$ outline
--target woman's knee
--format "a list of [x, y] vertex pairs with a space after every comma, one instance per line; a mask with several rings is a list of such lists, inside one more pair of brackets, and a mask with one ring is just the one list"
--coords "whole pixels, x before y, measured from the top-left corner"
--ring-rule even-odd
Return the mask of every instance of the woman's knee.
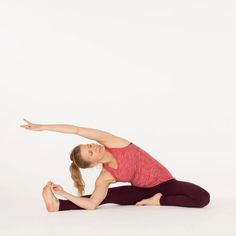
[[209, 204], [210, 200], [210, 195], [208, 191], [204, 190], [203, 191], [202, 190], [198, 200], [198, 207], [202, 208], [203, 207], [204, 207]]

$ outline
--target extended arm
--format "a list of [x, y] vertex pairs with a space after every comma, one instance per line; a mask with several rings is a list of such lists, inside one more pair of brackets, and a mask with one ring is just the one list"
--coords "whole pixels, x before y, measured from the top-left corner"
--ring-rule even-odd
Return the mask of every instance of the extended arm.
[[22, 119], [28, 124], [24, 125], [20, 125], [20, 127], [26, 128], [26, 129], [34, 131], [44, 131], [44, 130], [48, 131], [52, 131], [64, 133], [70, 133], [79, 135], [83, 137], [101, 142], [106, 141], [112, 137], [114, 136], [108, 132], [92, 128], [81, 127], [75, 126], [77, 125], [65, 124], [39, 124], [33, 123], [25, 119]]
[[108, 133], [108, 132], [92, 128], [80, 127], [74, 125], [64, 124], [56, 124], [48, 125], [50, 124], [45, 124], [43, 125], [42, 126], [42, 130], [46, 130], [59, 132], [66, 133], [70, 133], [79, 135], [85, 138], [86, 138], [100, 142], [104, 141], [112, 137], [112, 134]]
[[65, 191], [62, 191], [62, 193], [60, 195], [82, 208], [89, 210], [95, 210], [105, 198], [107, 194], [109, 185], [112, 182], [109, 180], [105, 180], [102, 176], [106, 175], [106, 173], [102, 172], [100, 176], [100, 178], [97, 179], [95, 184], [95, 188], [93, 192], [90, 197], [91, 198], [81, 197], [75, 196]]
[[56, 132], [67, 133], [77, 134], [78, 127], [74, 125], [66, 124], [42, 124], [41, 126], [41, 130], [54, 131]]
[[89, 139], [94, 140], [104, 145], [116, 147], [120, 147], [128, 145], [130, 143], [129, 141], [125, 139], [112, 134], [108, 132], [97, 129], [92, 128], [80, 127], [74, 125], [68, 124], [36, 124], [24, 119], [27, 123], [26, 125], [21, 125], [19, 126], [29, 130], [36, 131], [43, 131], [43, 130], [59, 132], [64, 133], [69, 133], [76, 134]]

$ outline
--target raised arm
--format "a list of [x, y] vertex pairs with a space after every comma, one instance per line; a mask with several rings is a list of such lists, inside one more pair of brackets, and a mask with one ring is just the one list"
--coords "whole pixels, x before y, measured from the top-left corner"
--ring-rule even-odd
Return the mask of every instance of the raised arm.
[[38, 131], [45, 131], [43, 130], [49, 131], [53, 131], [57, 132], [66, 133], [76, 134], [88, 139], [94, 140], [104, 145], [112, 147], [122, 147], [127, 145], [131, 142], [123, 138], [114, 135], [108, 132], [97, 129], [91, 128], [81, 127], [73, 125], [67, 124], [38, 124], [32, 123], [26, 119], [22, 119], [28, 124], [24, 125], [19, 125], [29, 130]]
[[111, 133], [97, 129], [91, 128], [81, 127], [77, 127], [77, 134], [88, 139], [94, 140], [101, 143], [105, 142], [113, 137], [114, 135], [111, 134]]
[[77, 134], [77, 129], [78, 127], [74, 125], [62, 124], [39, 124], [33, 123], [25, 119], [22, 119], [28, 124], [20, 125], [20, 127], [33, 131], [44, 131], [44, 130], [60, 132], [65, 133], [70, 133]]
[[39, 124], [33, 123], [25, 119], [22, 119], [28, 124], [24, 125], [19, 125], [29, 130], [36, 131], [52, 131], [64, 133], [76, 134], [86, 138], [100, 142], [104, 141], [112, 137], [112, 134], [108, 133], [108, 132], [96, 129], [90, 128], [80, 127], [75, 125], [67, 124]]

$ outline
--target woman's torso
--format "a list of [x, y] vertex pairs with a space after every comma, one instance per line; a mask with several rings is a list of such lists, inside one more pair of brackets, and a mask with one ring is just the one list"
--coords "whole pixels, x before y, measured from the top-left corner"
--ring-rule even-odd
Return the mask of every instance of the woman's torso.
[[103, 172], [105, 172], [104, 178], [109, 179], [110, 183], [121, 182], [129, 182], [133, 185], [139, 187], [151, 187], [166, 181], [170, 179], [175, 179], [171, 174], [166, 167], [165, 167], [148, 153], [139, 147], [132, 143], [124, 147], [118, 148], [110, 148], [105, 146], [106, 150], [110, 152], [113, 156], [115, 158], [116, 162], [114, 166], [110, 166], [106, 164], [103, 164]]

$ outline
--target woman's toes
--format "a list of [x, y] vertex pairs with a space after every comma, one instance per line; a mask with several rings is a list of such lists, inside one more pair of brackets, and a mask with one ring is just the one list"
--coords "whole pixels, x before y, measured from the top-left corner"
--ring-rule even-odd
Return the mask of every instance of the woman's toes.
[[137, 202], [136, 205], [142, 205], [142, 202], [144, 201], [139, 201], [141, 202]]
[[158, 193], [153, 196], [147, 199], [144, 199], [136, 203], [136, 205], [160, 205], [160, 197], [163, 195], [160, 193]]
[[136, 205], [148, 205], [152, 203], [149, 199], [145, 199], [141, 200], [141, 201], [136, 203]]

